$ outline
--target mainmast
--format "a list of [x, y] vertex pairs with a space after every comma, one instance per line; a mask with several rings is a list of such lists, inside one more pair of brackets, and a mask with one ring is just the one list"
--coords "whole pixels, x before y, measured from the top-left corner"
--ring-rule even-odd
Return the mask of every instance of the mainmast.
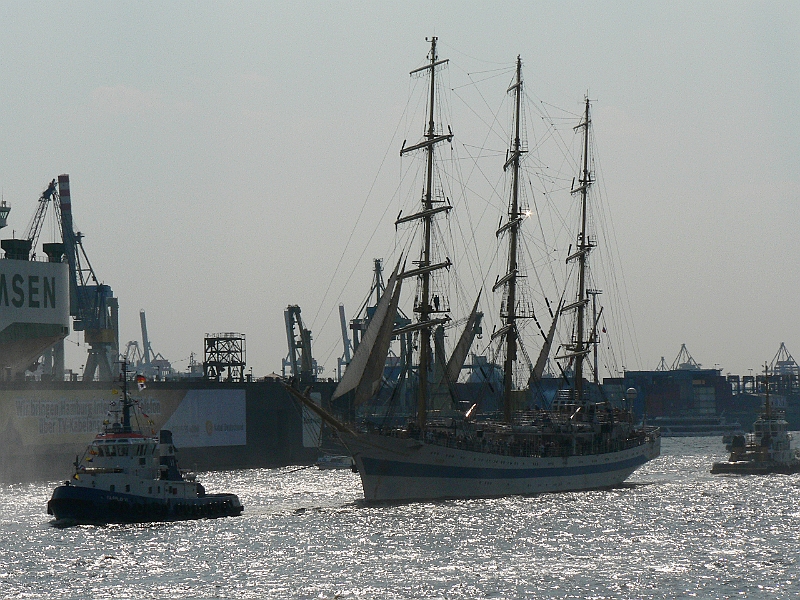
[[512, 393], [514, 364], [517, 356], [518, 337], [516, 308], [518, 261], [518, 235], [522, 217], [519, 208], [519, 173], [521, 156], [523, 152], [520, 131], [521, 102], [522, 90], [521, 59], [518, 55], [516, 70], [516, 82], [507, 90], [515, 93], [514, 124], [514, 133], [508, 158], [504, 166], [504, 171], [511, 167], [511, 194], [508, 213], [508, 222], [497, 230], [497, 236], [507, 230], [509, 234], [509, 248], [507, 273], [495, 283], [494, 290], [505, 283], [506, 290], [505, 312], [500, 315], [504, 320], [504, 325], [494, 336], [505, 335], [506, 349], [504, 368], [504, 420], [510, 423], [512, 412]]
[[572, 349], [575, 357], [575, 402], [580, 405], [583, 401], [583, 362], [585, 357], [590, 351], [588, 343], [585, 339], [585, 312], [588, 302], [586, 286], [586, 273], [588, 254], [593, 246], [587, 237], [587, 209], [588, 189], [593, 182], [589, 168], [589, 155], [590, 102], [587, 96], [585, 103], [585, 109], [584, 122], [577, 127], [584, 127], [583, 152], [583, 162], [581, 174], [579, 180], [580, 186], [572, 193], [580, 193], [581, 203], [581, 227], [577, 243], [577, 251], [566, 260], [577, 258], [579, 267], [577, 300], [574, 306], [577, 310], [577, 328], [575, 344]]
[[424, 141], [409, 147], [402, 147], [400, 155], [420, 149], [426, 149], [426, 177], [425, 188], [422, 199], [422, 209], [419, 213], [399, 218], [395, 225], [421, 218], [423, 226], [423, 241], [419, 261], [415, 261], [417, 268], [403, 273], [402, 278], [417, 276], [421, 293], [414, 310], [418, 315], [418, 322], [400, 330], [395, 330], [395, 334], [415, 330], [420, 331], [419, 380], [419, 390], [417, 406], [417, 424], [420, 429], [424, 428], [427, 420], [428, 374], [431, 363], [431, 331], [434, 326], [446, 322], [448, 318], [432, 319], [431, 314], [440, 312], [437, 298], [434, 306], [431, 305], [431, 271], [451, 266], [449, 259], [442, 263], [432, 264], [431, 247], [432, 226], [434, 215], [450, 209], [449, 204], [434, 208], [434, 148], [437, 143], [452, 140], [452, 133], [437, 136], [435, 119], [436, 81], [436, 67], [447, 62], [447, 58], [439, 61], [436, 49], [437, 37], [432, 37], [428, 64], [410, 72], [411, 75], [430, 69], [430, 86], [428, 110], [429, 118]]

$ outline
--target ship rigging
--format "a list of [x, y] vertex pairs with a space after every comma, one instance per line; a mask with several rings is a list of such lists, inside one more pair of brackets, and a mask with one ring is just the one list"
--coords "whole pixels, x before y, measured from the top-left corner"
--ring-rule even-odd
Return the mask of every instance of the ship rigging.
[[[573, 337], [560, 358], [574, 363], [574, 390], [571, 398], [549, 410], [529, 410], [514, 403], [514, 366], [519, 351], [518, 324], [519, 231], [523, 215], [519, 205], [519, 165], [524, 152], [520, 129], [520, 105], [522, 89], [521, 60], [517, 59], [515, 81], [508, 90], [516, 95], [513, 135], [504, 170], [511, 168], [511, 192], [506, 225], [500, 226], [495, 236], [508, 235], [508, 258], [506, 273], [495, 282], [494, 291], [503, 288], [502, 327], [491, 336], [505, 347], [502, 419], [480, 416], [483, 398], [461, 413], [455, 400], [447, 407], [437, 401], [444, 392], [453, 394], [442, 356], [433, 356], [432, 333], [451, 320], [449, 306], [432, 291], [434, 275], [454, 266], [448, 254], [440, 255], [443, 246], [434, 238], [436, 219], [454, 208], [445, 197], [436, 197], [435, 146], [453, 139], [449, 126], [445, 134], [435, 120], [437, 66], [447, 64], [437, 56], [437, 39], [432, 37], [428, 63], [410, 74], [426, 72], [430, 78], [426, 127], [422, 142], [401, 148], [401, 156], [414, 151], [425, 151], [424, 187], [419, 211], [396, 220], [395, 225], [419, 222], [420, 246], [418, 258], [408, 270], [403, 256], [397, 262], [360, 343], [331, 400], [348, 399], [350, 417], [361, 411], [362, 419], [348, 423], [312, 401], [308, 395], [287, 384], [289, 393], [330, 425], [353, 456], [367, 500], [402, 500], [428, 498], [477, 497], [587, 489], [615, 485], [625, 480], [632, 471], [660, 453], [660, 438], [656, 430], [635, 427], [631, 415], [607, 402], [589, 402], [584, 399], [582, 363], [589, 353], [596, 324], [590, 329], [583, 324], [587, 299], [586, 258], [592, 245], [587, 235], [587, 191], [592, 179], [588, 167], [589, 102], [581, 126], [584, 130], [583, 167], [580, 179], [581, 219], [576, 250], [567, 261], [578, 260], [578, 299], [562, 309], [577, 311]], [[418, 354], [416, 415], [404, 424], [372, 421], [362, 407], [379, 393], [391, 338], [411, 331], [417, 335]], [[394, 329], [403, 282], [415, 277], [414, 324]], [[471, 317], [454, 350], [454, 355], [465, 355], [474, 338], [476, 319]], [[549, 351], [561, 306], [560, 302], [533, 373], [540, 373]], [[471, 314], [479, 308], [476, 300]]]

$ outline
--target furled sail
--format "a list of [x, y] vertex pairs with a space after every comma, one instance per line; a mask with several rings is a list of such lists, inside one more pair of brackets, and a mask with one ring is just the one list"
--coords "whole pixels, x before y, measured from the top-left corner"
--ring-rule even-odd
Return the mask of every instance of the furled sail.
[[338, 398], [351, 391], [356, 390], [355, 402], [358, 404], [367, 400], [377, 391], [384, 368], [398, 306], [401, 283], [398, 277], [399, 261], [386, 285], [384, 292], [368, 325], [367, 329], [333, 395], [332, 399]]
[[451, 355], [446, 367], [447, 381], [451, 383], [456, 382], [466, 359], [479, 327], [483, 314], [477, 310], [480, 297], [479, 293], [472, 310], [463, 330], [460, 338]]
[[560, 303], [553, 316], [552, 322], [544, 343], [542, 347], [538, 358], [530, 377], [530, 383], [533, 384], [540, 381], [549, 356], [555, 332], [558, 319], [562, 309], [561, 303]]

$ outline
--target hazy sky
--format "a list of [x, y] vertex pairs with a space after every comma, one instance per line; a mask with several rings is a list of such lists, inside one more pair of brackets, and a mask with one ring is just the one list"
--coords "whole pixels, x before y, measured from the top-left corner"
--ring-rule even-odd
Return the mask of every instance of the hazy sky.
[[[654, 368], [663, 355], [670, 364], [684, 342], [700, 364], [742, 374], [772, 359], [781, 341], [800, 356], [798, 194], [800, 187], [800, 4], [793, 2], [357, 2], [37, 2], [0, 2], [0, 188], [12, 209], [9, 228], [24, 232], [46, 183], [62, 172], [70, 175], [75, 222], [97, 274], [119, 296], [122, 342], [140, 338], [138, 312], [146, 309], [152, 347], [184, 370], [190, 351], [202, 356], [204, 333], [242, 332], [247, 335], [247, 361], [257, 376], [278, 370], [287, 352], [282, 310], [298, 303], [315, 337], [316, 353], [332, 376], [339, 350], [337, 305], [342, 301], [351, 315], [368, 292], [372, 257], [383, 257], [394, 233], [393, 214], [383, 215], [400, 178], [398, 124], [409, 98], [409, 71], [422, 64], [428, 49], [425, 36], [438, 35], [453, 86], [466, 82], [466, 72], [511, 66], [518, 53], [525, 60], [527, 86], [537, 97], [577, 113], [587, 90], [594, 101], [595, 132], [642, 361], [627, 368]], [[459, 106], [453, 113], [456, 136], [476, 138], [482, 124]], [[84, 360], [82, 339], [72, 334], [67, 366], [78, 369]]]

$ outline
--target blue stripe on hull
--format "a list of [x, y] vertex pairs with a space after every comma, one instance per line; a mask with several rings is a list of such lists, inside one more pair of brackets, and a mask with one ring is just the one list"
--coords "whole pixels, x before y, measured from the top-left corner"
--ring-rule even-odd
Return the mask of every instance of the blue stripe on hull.
[[365, 456], [361, 458], [364, 474], [370, 476], [410, 477], [415, 478], [424, 477], [446, 479], [530, 479], [534, 478], [567, 477], [596, 474], [635, 468], [647, 462], [648, 458], [642, 454], [618, 462], [566, 467], [501, 468], [471, 467], [463, 467], [429, 464], [413, 463], [379, 459]]

